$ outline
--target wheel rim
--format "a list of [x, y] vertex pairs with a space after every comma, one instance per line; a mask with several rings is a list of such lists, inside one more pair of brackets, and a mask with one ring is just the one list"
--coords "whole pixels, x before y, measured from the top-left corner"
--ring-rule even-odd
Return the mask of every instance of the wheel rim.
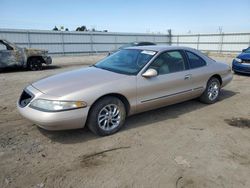
[[40, 70], [41, 66], [41, 63], [39, 62], [32, 62], [30, 65], [30, 69], [33, 70]]
[[107, 105], [101, 109], [98, 115], [98, 124], [101, 129], [105, 131], [110, 131], [114, 129], [119, 126], [121, 120], [119, 107], [117, 105], [113, 104], [108, 104], [110, 105]]
[[38, 68], [39, 67], [37, 63], [33, 63], [31, 66], [32, 71], [33, 70], [37, 70]]
[[209, 100], [213, 101], [214, 100], [218, 97], [219, 91], [220, 87], [219, 89], [219, 84], [216, 82], [212, 82], [208, 88], [208, 96]]

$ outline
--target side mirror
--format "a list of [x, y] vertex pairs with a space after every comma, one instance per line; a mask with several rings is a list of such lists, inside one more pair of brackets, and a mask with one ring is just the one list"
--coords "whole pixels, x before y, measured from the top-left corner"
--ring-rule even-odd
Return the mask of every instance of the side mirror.
[[242, 52], [244, 52], [248, 49], [243, 49]]
[[154, 69], [151, 68], [149, 69], [141, 75], [144, 77], [147, 78], [154, 77], [158, 75], [157, 71]]

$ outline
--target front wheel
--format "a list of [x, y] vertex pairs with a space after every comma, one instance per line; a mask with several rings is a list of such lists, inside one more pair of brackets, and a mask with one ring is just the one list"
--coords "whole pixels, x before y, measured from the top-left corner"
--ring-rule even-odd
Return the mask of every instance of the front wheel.
[[115, 97], [109, 96], [107, 96], [97, 101], [91, 109], [89, 113], [91, 113], [89, 115], [87, 124], [90, 130], [94, 133], [101, 136], [105, 136], [110, 135], [118, 131], [123, 125], [125, 121], [126, 116], [126, 112], [125, 107], [121, 100]]
[[33, 71], [41, 70], [42, 68], [42, 63], [40, 59], [36, 58], [31, 58], [28, 63], [28, 68]]
[[218, 99], [220, 94], [220, 89], [221, 85], [219, 80], [217, 78], [213, 77], [208, 81], [206, 89], [203, 93], [200, 98], [200, 101], [207, 104], [211, 104], [215, 103]]

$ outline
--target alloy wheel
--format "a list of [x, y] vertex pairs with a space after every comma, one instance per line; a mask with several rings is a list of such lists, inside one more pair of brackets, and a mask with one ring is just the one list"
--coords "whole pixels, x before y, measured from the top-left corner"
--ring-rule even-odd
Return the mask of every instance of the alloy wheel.
[[209, 100], [213, 101], [214, 100], [218, 97], [220, 88], [218, 83], [215, 81], [214, 81], [209, 85], [208, 90], [208, 94], [207, 92]]
[[98, 124], [101, 129], [105, 131], [110, 131], [114, 129], [119, 126], [121, 120], [120, 111], [118, 106], [114, 104], [109, 104], [105, 106], [104, 106], [100, 111], [98, 115]]

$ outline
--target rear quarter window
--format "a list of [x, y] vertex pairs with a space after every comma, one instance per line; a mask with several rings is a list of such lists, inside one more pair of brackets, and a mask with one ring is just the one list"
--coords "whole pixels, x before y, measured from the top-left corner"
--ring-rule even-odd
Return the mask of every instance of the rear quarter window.
[[189, 64], [191, 69], [196, 68], [198, 68], [206, 65], [205, 59], [204, 61], [202, 58], [195, 54], [191, 52], [187, 51], [186, 52], [189, 62]]

